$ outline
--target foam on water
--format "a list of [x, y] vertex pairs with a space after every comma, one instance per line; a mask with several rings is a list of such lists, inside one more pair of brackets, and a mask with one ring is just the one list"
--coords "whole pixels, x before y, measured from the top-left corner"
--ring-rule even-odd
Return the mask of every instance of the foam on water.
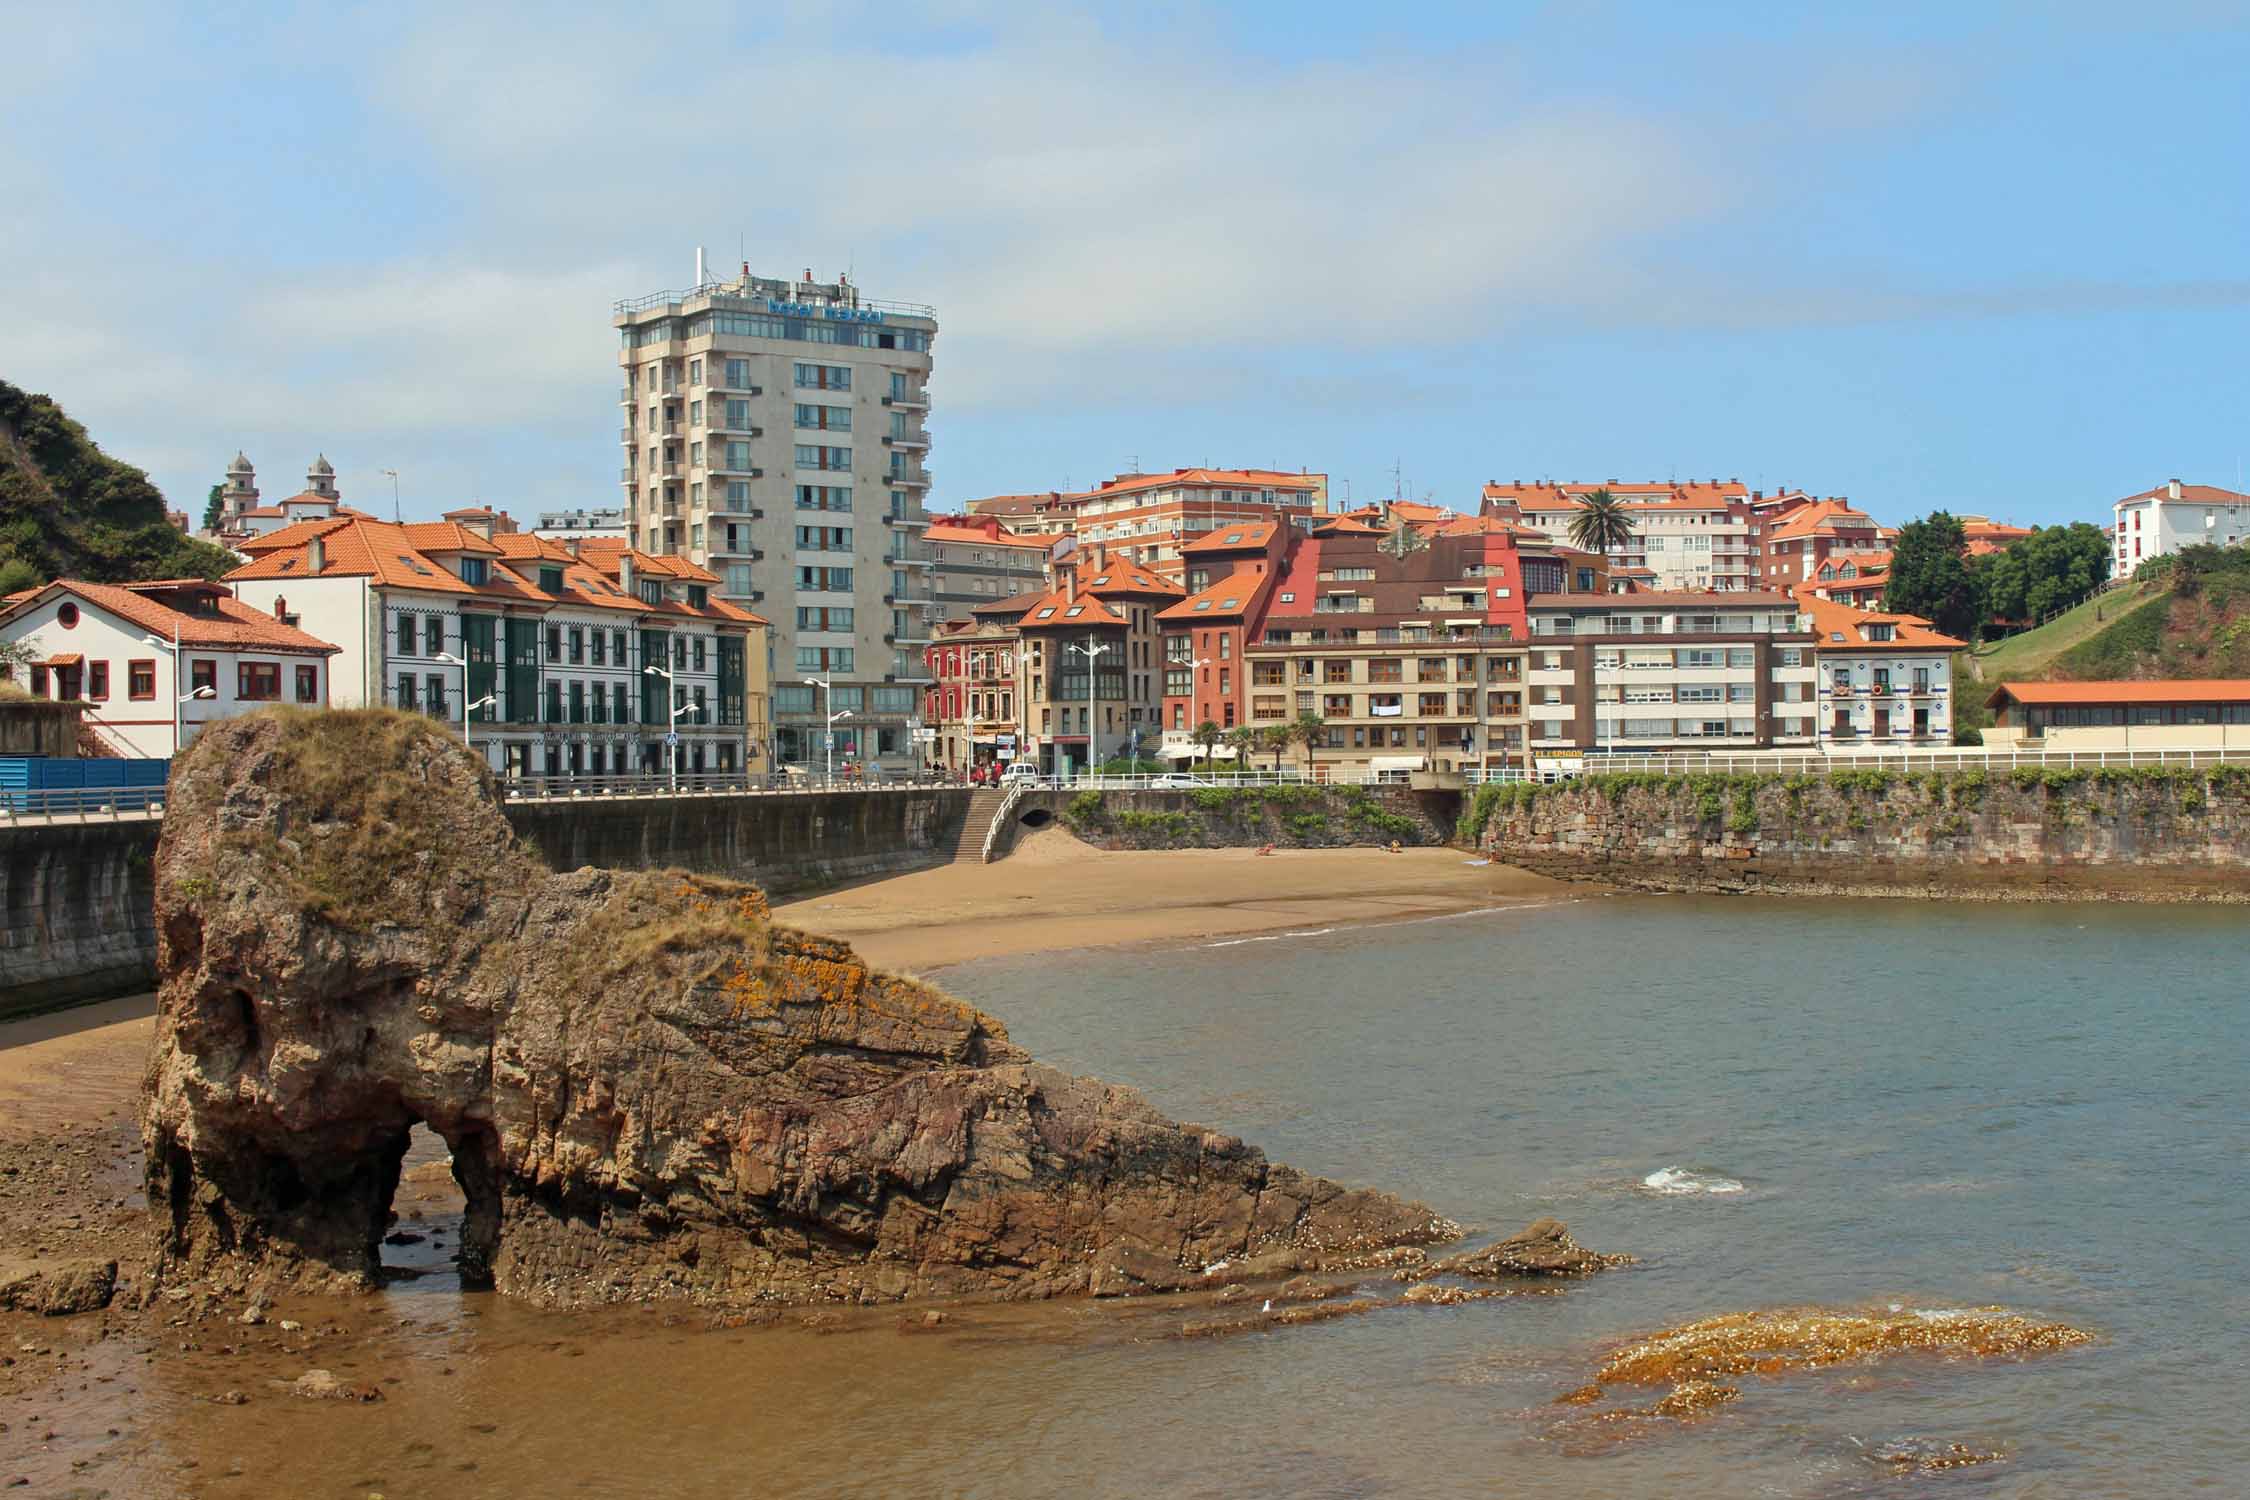
[[1663, 1196], [1714, 1195], [1730, 1195], [1745, 1191], [1744, 1184], [1739, 1181], [1715, 1174], [1705, 1174], [1674, 1166], [1658, 1169], [1641, 1178], [1641, 1188], [1651, 1193]]

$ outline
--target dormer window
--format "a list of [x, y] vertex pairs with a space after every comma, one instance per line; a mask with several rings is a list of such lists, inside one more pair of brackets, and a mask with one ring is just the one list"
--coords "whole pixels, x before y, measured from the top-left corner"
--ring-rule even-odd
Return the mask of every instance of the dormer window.
[[654, 580], [645, 580], [639, 586], [640, 596], [644, 603], [652, 605], [662, 604], [663, 598], [663, 590], [661, 582]]
[[1867, 624], [1864, 628], [1866, 638], [1871, 641], [1889, 641], [1895, 638], [1895, 628], [1890, 622]]
[[539, 588], [545, 593], [562, 593], [564, 569], [558, 566], [541, 566], [538, 571]]
[[690, 584], [687, 588], [688, 603], [693, 607], [700, 609], [706, 607], [708, 602], [708, 589], [706, 585]]
[[489, 580], [489, 566], [487, 560], [479, 557], [463, 557], [460, 562], [460, 575], [464, 583], [475, 585], [485, 585]]

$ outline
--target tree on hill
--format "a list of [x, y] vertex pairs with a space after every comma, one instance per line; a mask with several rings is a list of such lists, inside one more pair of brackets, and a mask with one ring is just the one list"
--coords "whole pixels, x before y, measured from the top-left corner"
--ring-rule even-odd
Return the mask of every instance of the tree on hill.
[[2110, 543], [2105, 533], [2089, 523], [2081, 522], [2039, 529], [1977, 564], [1989, 613], [1999, 620], [2039, 622], [2092, 596], [2110, 574]]
[[189, 537], [171, 524], [164, 499], [143, 471], [108, 456], [53, 400], [0, 381], [0, 578], [30, 576], [35, 583], [63, 576], [110, 583], [169, 577], [219, 577], [238, 562], [226, 549]]
[[1580, 549], [1599, 554], [1622, 548], [1631, 541], [1637, 526], [1636, 520], [1620, 500], [1604, 487], [1582, 495], [1569, 527], [1571, 542]]
[[213, 484], [208, 492], [207, 503], [202, 522], [203, 529], [208, 532], [217, 532], [223, 513], [224, 484]]
[[1940, 511], [1902, 527], [1893, 548], [1890, 575], [1883, 602], [1886, 612], [1913, 614], [1930, 620], [1942, 632], [1973, 641], [1988, 616], [1979, 579], [1964, 557], [1966, 539], [1960, 521], [1947, 512]]

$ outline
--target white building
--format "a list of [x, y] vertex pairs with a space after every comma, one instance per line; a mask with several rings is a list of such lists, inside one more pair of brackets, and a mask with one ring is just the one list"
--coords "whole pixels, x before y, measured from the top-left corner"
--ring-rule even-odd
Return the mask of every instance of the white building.
[[37, 697], [86, 702], [84, 722], [111, 751], [127, 757], [166, 758], [191, 741], [204, 724], [278, 702], [317, 707], [329, 702], [329, 669], [338, 647], [230, 597], [225, 586], [194, 579], [112, 586], [62, 579], [15, 597], [0, 612], [0, 640], [28, 643], [37, 653], [26, 684]]
[[1921, 617], [1861, 608], [1821, 596], [1814, 585], [1799, 585], [1794, 592], [1817, 634], [1819, 724], [1820, 748], [1828, 752], [1949, 745], [1953, 736], [1952, 662], [1965, 643], [1939, 632]]
[[2143, 561], [2201, 543], [2223, 546], [2241, 545], [2250, 535], [2250, 495], [2213, 486], [2184, 484], [2175, 478], [2155, 488], [2114, 502], [2115, 524], [2112, 532], [2113, 578], [2129, 578]]
[[[778, 744], [783, 762], [819, 760], [829, 704], [854, 716], [835, 727], [835, 755], [904, 771], [921, 763], [912, 733], [938, 611], [920, 538], [927, 521], [931, 349], [938, 329], [930, 306], [870, 299], [848, 280], [759, 276], [705, 277], [698, 256], [698, 284], [617, 303], [612, 320], [619, 341], [621, 481], [630, 544], [650, 554], [688, 559], [717, 575], [716, 595], [772, 620]], [[818, 704], [809, 678], [834, 688]]]
[[573, 537], [600, 537], [623, 541], [628, 538], [628, 518], [623, 508], [579, 508], [570, 510], [541, 512], [533, 531], [537, 534], [561, 539]]
[[712, 598], [712, 575], [679, 559], [650, 558], [610, 541], [559, 542], [525, 533], [486, 534], [448, 521], [408, 525], [351, 520], [296, 527], [252, 542], [253, 560], [229, 577], [241, 598], [331, 636], [341, 648], [333, 694], [338, 706], [385, 704], [422, 711], [461, 728], [496, 769], [518, 775], [604, 775], [660, 771], [731, 773], [764, 768], [764, 623], [749, 612]]

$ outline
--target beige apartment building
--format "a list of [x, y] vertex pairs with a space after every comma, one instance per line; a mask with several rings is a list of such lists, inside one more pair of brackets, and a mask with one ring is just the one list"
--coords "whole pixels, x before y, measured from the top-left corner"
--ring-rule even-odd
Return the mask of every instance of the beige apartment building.
[[1705, 482], [1487, 483], [1482, 492], [1481, 515], [1520, 520], [1559, 544], [1566, 544], [1585, 495], [1604, 489], [1621, 502], [1636, 524], [1628, 543], [1609, 552], [1613, 572], [1644, 578], [1649, 586], [1661, 590], [1743, 590], [1758, 586], [1760, 521], [1756, 507], [1761, 498], [1737, 480]]
[[616, 303], [613, 322], [620, 335], [622, 484], [628, 542], [654, 555], [684, 557], [718, 576], [718, 595], [771, 621], [776, 754], [782, 765], [821, 760], [828, 714], [850, 712], [833, 724], [835, 758], [907, 770], [919, 760], [913, 738], [936, 613], [926, 546], [928, 376], [937, 328], [932, 307], [868, 298], [843, 275], [828, 281], [757, 276], [746, 266], [731, 280], [705, 278], [693, 286]]

